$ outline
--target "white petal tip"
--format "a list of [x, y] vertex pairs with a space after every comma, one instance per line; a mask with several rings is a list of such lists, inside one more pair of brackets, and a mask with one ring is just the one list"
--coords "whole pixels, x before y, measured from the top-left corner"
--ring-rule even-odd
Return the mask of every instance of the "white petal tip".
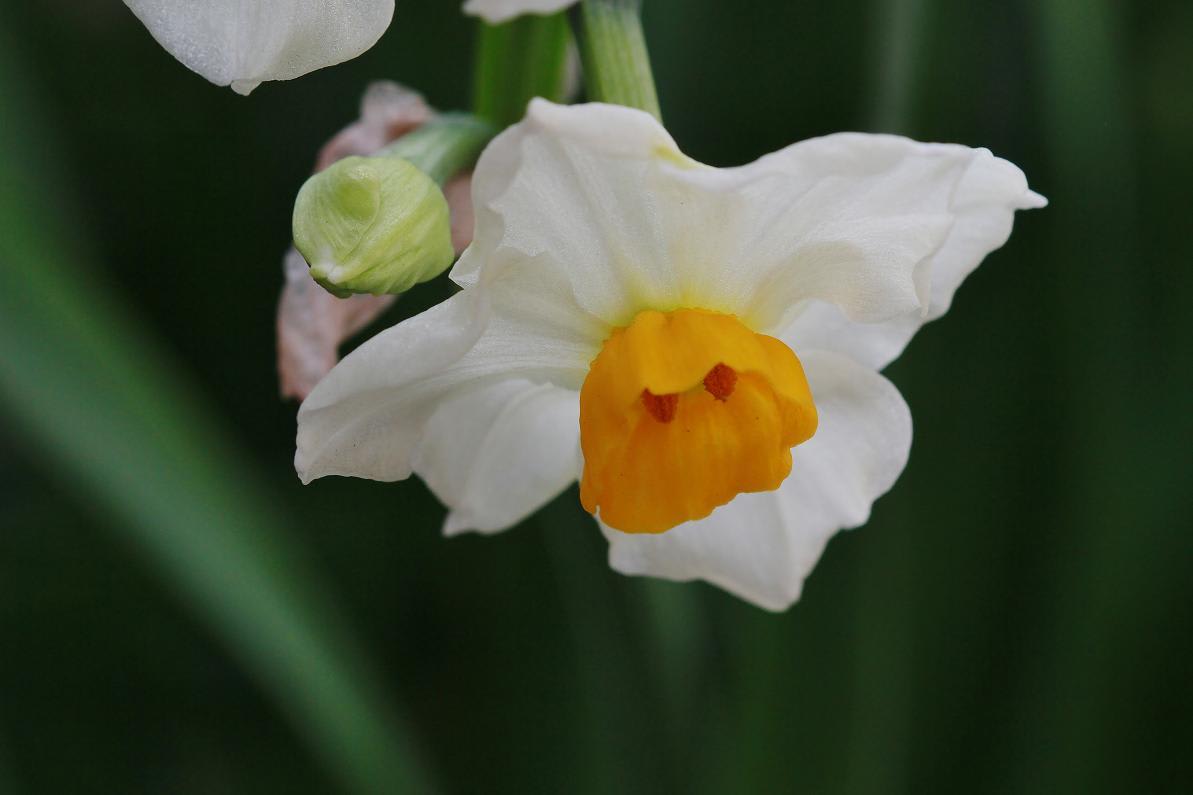
[[736, 593], [732, 590], [726, 589], [730, 594], [738, 597], [758, 608], [769, 613], [777, 615], [784, 613], [794, 606], [799, 600], [802, 594], [802, 584], [792, 596], [785, 595], [777, 600], [774, 596], [757, 594], [751, 595], [743, 593]]
[[455, 537], [471, 533], [487, 536], [491, 536], [509, 529], [514, 525], [505, 525], [498, 527], [486, 527], [472, 517], [450, 509], [442, 527], [442, 532], [445, 537]]
[[463, 13], [479, 17], [487, 23], [493, 25], [504, 23], [524, 14], [548, 15], [573, 4], [577, 0], [468, 0], [463, 7]]
[[1023, 209], [1034, 209], [1046, 207], [1049, 203], [1047, 198], [1033, 191], [1028, 191], [1024, 204]]
[[236, 93], [243, 96], [247, 96], [262, 83], [258, 80], [234, 80], [230, 85], [231, 89]]
[[311, 484], [318, 476], [312, 474], [306, 466], [296, 462], [295, 467], [296, 474], [302, 485], [307, 486]]
[[314, 471], [315, 467], [312, 457], [301, 441], [297, 444], [293, 462], [296, 474], [302, 485], [306, 486], [328, 473]]
[[449, 511], [445, 519], [442, 530], [443, 536], [450, 537], [460, 535], [473, 529], [468, 521], [462, 517], [455, 511]]

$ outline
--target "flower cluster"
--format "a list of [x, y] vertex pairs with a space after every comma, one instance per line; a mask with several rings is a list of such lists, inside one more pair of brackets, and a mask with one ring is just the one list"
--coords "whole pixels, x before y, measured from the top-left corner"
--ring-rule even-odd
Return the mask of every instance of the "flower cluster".
[[[610, 545], [610, 564], [622, 573], [709, 582], [770, 610], [792, 605], [831, 535], [867, 521], [872, 502], [891, 487], [907, 462], [912, 432], [909, 410], [895, 387], [880, 374], [923, 324], [944, 314], [963, 279], [1009, 237], [1015, 210], [1044, 206], [1017, 167], [983, 149], [924, 143], [887, 135], [839, 134], [797, 143], [738, 168], [709, 168], [685, 155], [657, 119], [643, 110], [597, 102], [566, 107], [537, 98], [521, 121], [497, 135], [481, 154], [472, 178], [473, 236], [449, 277], [462, 289], [446, 301], [371, 338], [321, 379], [299, 409], [296, 467], [303, 482], [334, 474], [395, 482], [416, 473], [449, 508], [444, 532], [495, 532], [514, 526], [578, 480], [582, 505], [595, 516]], [[381, 24], [385, 3], [322, 4], [358, 21], [325, 29], [354, 33], [327, 49], [338, 57], [374, 37], [363, 23]], [[469, 0], [464, 8], [495, 22], [520, 12], [550, 13], [570, 3], [553, 0]], [[251, 82], [292, 73], [256, 70], [203, 74]]]

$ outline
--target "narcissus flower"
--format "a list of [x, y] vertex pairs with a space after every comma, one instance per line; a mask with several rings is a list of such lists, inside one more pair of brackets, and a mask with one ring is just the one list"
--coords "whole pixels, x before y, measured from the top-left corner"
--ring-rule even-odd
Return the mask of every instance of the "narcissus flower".
[[230, 86], [238, 93], [247, 94], [265, 80], [290, 80], [317, 69], [350, 60], [373, 46], [389, 26], [394, 12], [394, 0], [124, 0], [163, 48], [192, 70], [217, 85]]
[[464, 290], [441, 304], [382, 333], [349, 355], [313, 391], [299, 411], [296, 466], [304, 483], [329, 474], [393, 481], [418, 473], [449, 508], [446, 533], [510, 528], [579, 478], [582, 504], [601, 521], [616, 571], [681, 580], [704, 579], [768, 609], [790, 606], [833, 532], [866, 522], [872, 501], [889, 489], [906, 463], [911, 439], [910, 414], [896, 388], [877, 372], [898, 355], [920, 325], [944, 313], [959, 282], [1010, 235], [1014, 210], [1044, 205], [1015, 166], [983, 150], [874, 135], [840, 134], [798, 143], [741, 168], [710, 168], [687, 158], [653, 117], [637, 110], [601, 104], [561, 107], [536, 99], [525, 120], [502, 134], [486, 149], [474, 174], [475, 239], [450, 275]]

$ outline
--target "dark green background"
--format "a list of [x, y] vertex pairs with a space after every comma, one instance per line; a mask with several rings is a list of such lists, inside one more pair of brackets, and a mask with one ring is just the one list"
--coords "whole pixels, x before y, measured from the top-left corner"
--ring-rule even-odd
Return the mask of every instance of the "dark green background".
[[[188, 472], [208, 461], [236, 461], [228, 487], [250, 490], [304, 571], [316, 571], [338, 632], [356, 638], [382, 683], [379, 710], [402, 715], [427, 776], [446, 792], [1186, 792], [1193, 788], [1193, 535], [1193, 199], [1193, 6], [1184, 0], [1022, 0], [949, 4], [940, 0], [647, 0], [646, 20], [666, 123], [685, 151], [711, 164], [738, 164], [801, 138], [849, 128], [984, 146], [1020, 165], [1051, 207], [1019, 215], [1014, 236], [963, 286], [949, 315], [926, 328], [888, 372], [911, 407], [917, 428], [909, 467], [865, 528], [835, 538], [793, 610], [773, 617], [704, 585], [677, 586], [626, 579], [606, 569], [600, 533], [565, 500], [500, 538], [441, 539], [442, 509], [419, 481], [390, 485], [336, 479], [301, 488], [292, 471], [294, 408], [276, 397], [273, 316], [293, 197], [323, 140], [352, 117], [367, 80], [388, 76], [418, 88], [439, 108], [468, 107], [473, 28], [452, 0], [399, 0], [396, 21], [378, 46], [356, 61], [239, 97], [189, 73], [158, 47], [119, 1], [0, 4], [0, 127], [21, 128], [29, 151], [0, 151], [50, 198], [28, 203], [19, 178], [0, 179], [0, 234], [15, 239], [34, 227], [70, 250], [68, 275], [154, 353], [130, 355], [177, 387], [165, 395], [124, 378], [90, 379], [87, 355], [55, 369], [55, 334], [72, 335], [73, 308], [19, 298], [40, 257], [0, 246], [0, 289], [14, 297], [4, 331], [0, 413], [0, 793], [328, 792], [338, 787], [285, 693], [246, 671], [237, 647], [129, 526], [129, 500], [150, 499], [114, 475], [155, 438], [125, 434], [126, 452], [72, 457], [70, 439], [101, 431], [107, 394], [136, 395], [147, 415], [162, 409], [189, 435], [161, 480], [206, 505]], [[396, 314], [411, 314], [447, 294], [439, 281], [401, 300]], [[47, 385], [46, 415], [21, 397], [24, 384]]]

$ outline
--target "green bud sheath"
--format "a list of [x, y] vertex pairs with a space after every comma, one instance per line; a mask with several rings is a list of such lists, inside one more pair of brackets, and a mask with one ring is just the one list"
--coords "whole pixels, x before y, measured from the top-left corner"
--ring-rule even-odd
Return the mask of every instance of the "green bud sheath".
[[416, 284], [433, 278], [450, 266], [454, 258], [450, 232], [450, 211], [438, 183], [403, 157], [348, 157], [307, 180], [297, 196], [293, 218], [293, 243], [310, 265], [311, 276], [328, 291], [342, 298], [354, 293], [402, 293]]
[[307, 180], [297, 196], [293, 217], [294, 245], [308, 262], [313, 279], [334, 295], [344, 298], [354, 293], [397, 294], [444, 272], [454, 260], [450, 229], [450, 210], [440, 187], [458, 172], [469, 168], [496, 131], [489, 123], [467, 113], [442, 114], [399, 139], [372, 157], [347, 157]]

